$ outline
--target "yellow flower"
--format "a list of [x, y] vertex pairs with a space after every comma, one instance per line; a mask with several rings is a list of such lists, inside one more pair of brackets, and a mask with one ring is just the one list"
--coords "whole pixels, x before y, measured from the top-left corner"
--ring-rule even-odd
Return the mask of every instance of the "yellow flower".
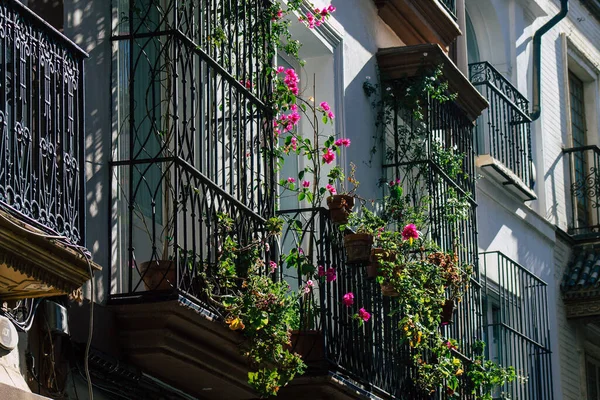
[[237, 318], [233, 319], [229, 318], [226, 322], [229, 326], [230, 329], [235, 331], [236, 330], [242, 330], [246, 327], [245, 326], [240, 318]]
[[456, 372], [456, 376], [459, 376], [463, 374], [464, 373], [463, 369], [459, 368]]
[[461, 365], [461, 361], [458, 358], [454, 357], [452, 361], [452, 364], [455, 366], [459, 366]]

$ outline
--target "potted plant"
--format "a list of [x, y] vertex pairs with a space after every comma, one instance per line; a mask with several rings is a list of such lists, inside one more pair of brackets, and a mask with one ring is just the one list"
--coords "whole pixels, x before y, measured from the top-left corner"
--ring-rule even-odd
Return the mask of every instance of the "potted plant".
[[368, 264], [371, 257], [371, 250], [373, 243], [375, 234], [380, 232], [385, 224], [383, 220], [377, 216], [373, 212], [363, 205], [360, 210], [360, 214], [355, 212], [351, 213], [348, 224], [340, 227], [346, 232], [349, 226], [354, 228], [354, 233], [349, 233], [344, 236], [344, 245], [346, 253], [346, 262], [349, 264], [359, 264], [361, 263]]
[[329, 185], [333, 185], [336, 182], [340, 182], [341, 186], [342, 186], [341, 193], [336, 192], [327, 197], [326, 202], [330, 211], [330, 217], [333, 223], [338, 224], [348, 224], [348, 218], [354, 207], [356, 194], [355, 193], [360, 183], [355, 178], [356, 165], [351, 162], [350, 165], [350, 172], [346, 180], [354, 186], [350, 191], [345, 190], [345, 177], [342, 169], [338, 166], [332, 168], [328, 175], [329, 181]]

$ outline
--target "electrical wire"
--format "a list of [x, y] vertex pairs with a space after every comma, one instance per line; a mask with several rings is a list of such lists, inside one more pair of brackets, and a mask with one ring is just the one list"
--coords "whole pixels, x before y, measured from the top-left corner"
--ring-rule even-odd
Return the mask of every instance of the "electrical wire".
[[[84, 357], [84, 365], [85, 375], [88, 386], [88, 392], [89, 400], [93, 400], [93, 390], [89, 368], [89, 355], [93, 333], [93, 325], [95, 285], [94, 286], [93, 272], [91, 262], [91, 252], [86, 248], [77, 244], [71, 243], [68, 237], [61, 235], [51, 235], [30, 230], [26, 227], [19, 224], [4, 215], [0, 213], [0, 217], [19, 229], [28, 233], [51, 240], [59, 240], [62, 244], [78, 251], [87, 262], [90, 279], [90, 307], [89, 328]], [[32, 317], [28, 327], [30, 328], [34, 318]], [[15, 322], [11, 319], [13, 323]]]

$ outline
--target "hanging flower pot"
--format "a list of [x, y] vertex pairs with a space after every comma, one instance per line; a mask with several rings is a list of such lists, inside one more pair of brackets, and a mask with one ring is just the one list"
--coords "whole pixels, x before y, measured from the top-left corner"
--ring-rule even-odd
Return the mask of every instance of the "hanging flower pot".
[[172, 260], [155, 260], [141, 263], [140, 266], [140, 274], [146, 290], [148, 291], [157, 290], [172, 290], [176, 285], [176, 271], [174, 263]]
[[329, 208], [330, 212], [330, 217], [333, 223], [340, 224], [346, 224], [348, 221], [348, 217], [354, 206], [354, 197], [346, 195], [334, 195], [327, 198], [327, 204]]
[[291, 333], [291, 343], [290, 350], [299, 354], [302, 356], [304, 362], [308, 363], [315, 362], [319, 363], [323, 361], [325, 352], [324, 349], [324, 340], [322, 332], [319, 330], [293, 330]]
[[392, 297], [397, 297], [400, 295], [399, 294], [391, 284], [387, 283], [383, 283], [379, 286], [381, 287], [381, 291], [383, 296]]
[[344, 244], [346, 252], [346, 262], [349, 264], [368, 263], [370, 259], [371, 249], [373, 242], [373, 236], [370, 234], [349, 234], [344, 237]]
[[447, 325], [453, 323], [453, 318], [455, 306], [455, 304], [454, 300], [446, 299], [442, 307], [441, 317], [441, 321], [442, 325]]
[[367, 267], [367, 278], [373, 279], [379, 276], [379, 264], [381, 261], [388, 262], [392, 262], [396, 260], [396, 253], [394, 252], [387, 251], [381, 248], [374, 248], [371, 250], [370, 261]]

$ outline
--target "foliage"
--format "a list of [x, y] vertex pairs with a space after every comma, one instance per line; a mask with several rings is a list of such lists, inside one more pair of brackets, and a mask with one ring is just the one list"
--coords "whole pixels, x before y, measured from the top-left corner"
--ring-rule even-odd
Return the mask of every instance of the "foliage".
[[276, 282], [266, 276], [253, 275], [246, 279], [242, 285], [243, 291], [228, 304], [229, 315], [226, 321], [232, 330], [241, 330], [248, 339], [246, 354], [254, 371], [248, 373], [249, 382], [262, 396], [276, 395], [279, 389], [291, 381], [296, 375], [304, 372], [305, 366], [300, 356], [289, 351], [290, 341], [290, 330], [296, 314], [297, 295], [290, 295], [288, 283], [282, 282]]
[[470, 393], [476, 395], [476, 399], [481, 400], [493, 400], [493, 393], [495, 389], [515, 380], [516, 374], [514, 367], [511, 366], [504, 368], [489, 360], [486, 360], [483, 355], [483, 350], [485, 346], [485, 342], [479, 341], [474, 345], [474, 349], [478, 354], [473, 362], [467, 367], [467, 375], [471, 389]]

